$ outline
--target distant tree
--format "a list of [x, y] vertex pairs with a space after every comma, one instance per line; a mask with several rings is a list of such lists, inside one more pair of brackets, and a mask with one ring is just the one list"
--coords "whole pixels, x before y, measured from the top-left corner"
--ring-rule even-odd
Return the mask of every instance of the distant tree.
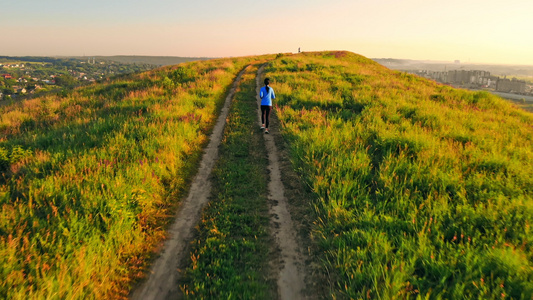
[[16, 80], [14, 79], [6, 79], [5, 82], [6, 86], [10, 87], [17, 84]]
[[75, 86], [77, 84], [77, 80], [73, 77], [70, 75], [65, 74], [55, 78], [56, 85], [67, 88]]
[[5, 95], [9, 95], [14, 94], [15, 91], [14, 90], [12, 87], [5, 87], [3, 90], [3, 94]]

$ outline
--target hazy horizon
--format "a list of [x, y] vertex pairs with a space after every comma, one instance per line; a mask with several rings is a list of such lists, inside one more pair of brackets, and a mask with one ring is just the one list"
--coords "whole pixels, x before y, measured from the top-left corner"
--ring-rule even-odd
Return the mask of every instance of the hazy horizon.
[[[0, 52], [0, 56], [15, 57], [37, 57], [60, 58], [69, 58], [86, 59], [103, 57], [107, 58], [112, 57], [137, 57], [160, 58], [180, 58], [191, 59], [195, 58], [204, 59], [213, 59], [233, 57], [240, 57], [238, 56], [216, 57], [183, 56], [165, 55], [161, 56], [151, 55], [137, 55], [133, 54], [129, 55], [118, 54], [110, 55], [44, 55], [4, 55]], [[503, 66], [518, 66], [533, 67], [533, 64], [514, 64], [494, 63], [472, 62], [464, 62], [462, 61], [458, 64], [454, 61], [418, 59], [408, 59], [396, 57], [366, 57], [373, 60], [395, 60], [408, 62], [410, 61], [418, 63], [435, 64], [464, 65], [477, 65], [484, 66], [482, 65]], [[335, 49], [331, 49], [327, 50], [317, 50], [318, 52], [323, 51], [339, 51]], [[265, 53], [259, 55], [270, 54], [276, 54], [281, 52], [275, 53]], [[250, 55], [241, 55], [245, 57]]]
[[33, 0], [22, 1], [6, 0], [0, 22], [0, 35], [5, 42], [0, 43], [0, 55], [13, 56], [132, 56], [225, 57], [255, 55], [268, 53], [297, 52], [300, 46], [302, 51], [347, 50], [372, 58], [386, 58], [443, 61], [459, 60], [463, 63], [480, 64], [533, 65], [533, 39], [528, 38], [528, 29], [533, 28], [533, 21], [529, 15], [533, 8], [533, 2], [522, 0], [511, 0], [503, 3], [495, 0], [443, 1], [406, 0], [401, 2], [392, 0], [363, 0], [359, 1], [337, 0], [295, 0], [291, 1], [273, 0], [265, 3], [237, 0], [200, 2], [155, 0], [148, 3], [119, 0], [111, 2], [100, 0], [90, 2], [58, 0], [44, 2]]

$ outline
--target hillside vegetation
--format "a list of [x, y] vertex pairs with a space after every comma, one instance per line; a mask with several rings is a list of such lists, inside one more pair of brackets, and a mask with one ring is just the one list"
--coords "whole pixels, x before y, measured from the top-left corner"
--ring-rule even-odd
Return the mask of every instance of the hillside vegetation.
[[[499, 298], [530, 299], [533, 295], [533, 190], [533, 115], [491, 94], [454, 89], [412, 75], [390, 70], [366, 58], [349, 52], [323, 52], [199, 61], [116, 78], [99, 84], [0, 107], [0, 299], [84, 299], [125, 298], [137, 279], [144, 277], [151, 258], [164, 238], [166, 225], [179, 205], [179, 199], [196, 170], [202, 149], [232, 80], [245, 65], [267, 60], [266, 72], [276, 92], [275, 109], [293, 166], [309, 189], [307, 204], [314, 212], [310, 238], [317, 263], [312, 264], [325, 280], [316, 283], [328, 298], [340, 299], [414, 299]], [[215, 168], [214, 192], [217, 198], [205, 209], [180, 286], [187, 297], [231, 297], [270, 298], [275, 292], [266, 261], [272, 253], [267, 230], [265, 175], [257, 171], [265, 168], [264, 150], [259, 148], [254, 95], [254, 64], [242, 79], [221, 148], [222, 157]]]
[[276, 110], [283, 127], [283, 134], [289, 144], [294, 165], [317, 197], [310, 200], [316, 211], [316, 220], [312, 234], [329, 281], [330, 296], [334, 298], [379, 299], [402, 298], [498, 298], [531, 299], [533, 292], [533, 235], [530, 227], [533, 222], [533, 115], [515, 108], [500, 98], [484, 92], [471, 92], [451, 88], [411, 75], [387, 69], [369, 59], [347, 52], [324, 52], [282, 57], [270, 63], [266, 69], [278, 96]]
[[117, 78], [106, 83], [78, 89], [64, 96], [47, 96], [0, 108], [0, 266], [0, 299], [53, 298], [60, 299], [113, 298], [126, 296], [133, 280], [142, 275], [148, 259], [164, 236], [164, 226], [178, 204], [180, 194], [194, 172], [205, 141], [229, 86], [236, 75], [251, 58], [203, 61], [163, 68], [144, 73]]

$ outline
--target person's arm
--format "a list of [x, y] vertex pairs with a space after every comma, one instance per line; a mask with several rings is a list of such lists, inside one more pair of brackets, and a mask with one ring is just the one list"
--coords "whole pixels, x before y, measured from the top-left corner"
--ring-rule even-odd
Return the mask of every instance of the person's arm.
[[263, 88], [261, 88], [260, 91], [260, 97], [262, 100], [263, 96]]
[[274, 99], [276, 98], [275, 95], [274, 89], [272, 89], [272, 94], [271, 98]]

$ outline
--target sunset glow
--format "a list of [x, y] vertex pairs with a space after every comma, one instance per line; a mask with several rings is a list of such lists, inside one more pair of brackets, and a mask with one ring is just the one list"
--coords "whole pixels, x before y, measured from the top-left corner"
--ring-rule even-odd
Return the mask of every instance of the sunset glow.
[[197, 56], [214, 57], [239, 56], [283, 52], [310, 51], [330, 49], [347, 50], [374, 58], [386, 58], [423, 59], [480, 63], [522, 64], [533, 65], [533, 42], [528, 31], [533, 27], [533, 2], [525, 0], [496, 1], [492, 0], [446, 1], [398, 0], [354, 1], [341, 0], [323, 1], [288, 1], [274, 0], [265, 2], [240, 0], [218, 1], [171, 1], [167, 0], [137, 1], [43, 1], [30, 0], [24, 1], [7, 0], [2, 3], [2, 17], [0, 21], [0, 55], [20, 56], [25, 55], [70, 55], [74, 56], [109, 55]]

